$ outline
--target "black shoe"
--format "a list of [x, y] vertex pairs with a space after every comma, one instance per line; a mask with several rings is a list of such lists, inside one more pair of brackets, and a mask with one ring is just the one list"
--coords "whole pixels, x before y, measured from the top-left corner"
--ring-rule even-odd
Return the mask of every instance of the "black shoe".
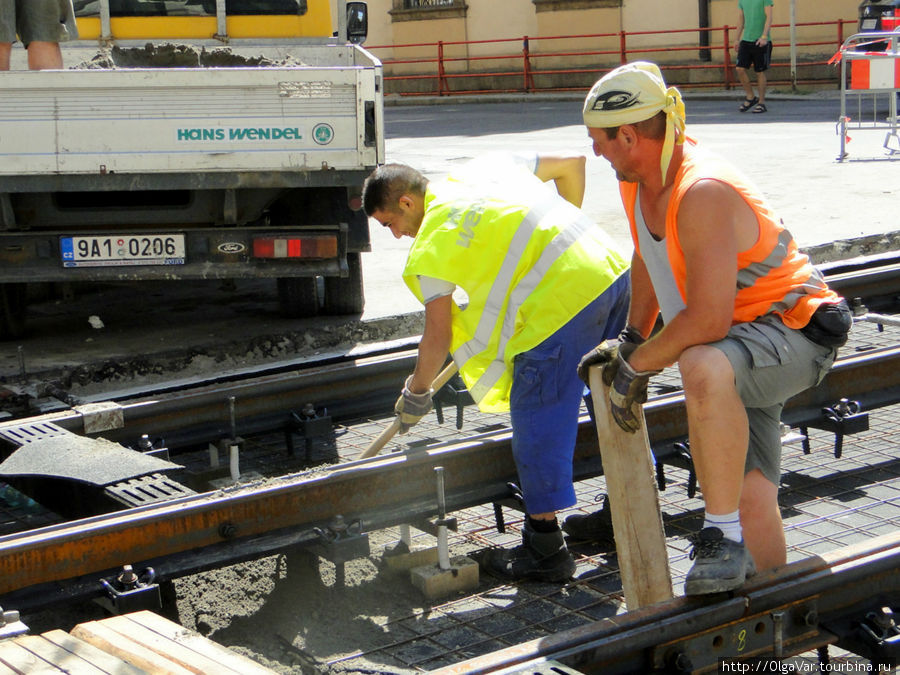
[[708, 527], [701, 530], [699, 534], [691, 537], [693, 548], [689, 557], [696, 561], [686, 577], [685, 595], [699, 595], [726, 592], [738, 588], [743, 585], [746, 579], [756, 573], [755, 565], [752, 557], [743, 542], [735, 542], [725, 538], [720, 528]]
[[602, 509], [586, 515], [576, 514], [568, 516], [563, 523], [562, 529], [573, 541], [582, 542], [597, 542], [614, 547], [615, 544], [611, 513], [608, 502], [608, 496], [605, 496]]
[[576, 570], [575, 560], [567, 548], [561, 530], [548, 533], [535, 532], [526, 521], [522, 533], [523, 543], [512, 549], [489, 549], [481, 559], [481, 566], [488, 572], [501, 577], [516, 581], [523, 580], [534, 580], [548, 582], [563, 582], [571, 579]]

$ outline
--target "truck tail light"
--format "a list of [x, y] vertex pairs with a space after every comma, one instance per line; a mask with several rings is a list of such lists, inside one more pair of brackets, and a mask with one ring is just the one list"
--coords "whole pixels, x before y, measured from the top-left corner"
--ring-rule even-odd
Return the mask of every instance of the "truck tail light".
[[306, 236], [281, 236], [257, 237], [253, 239], [253, 257], [267, 259], [298, 258], [318, 258], [322, 259], [333, 258], [338, 255], [338, 243], [336, 235], [308, 235]]

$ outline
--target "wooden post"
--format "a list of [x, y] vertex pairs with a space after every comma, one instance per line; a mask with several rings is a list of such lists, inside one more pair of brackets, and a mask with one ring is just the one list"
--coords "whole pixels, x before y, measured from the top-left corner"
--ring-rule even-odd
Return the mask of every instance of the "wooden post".
[[606, 481], [620, 571], [627, 609], [631, 611], [647, 605], [671, 599], [673, 595], [665, 537], [654, 477], [654, 469], [643, 411], [638, 412], [640, 427], [636, 433], [625, 432], [615, 422], [609, 408], [609, 388], [603, 384], [601, 377], [602, 367], [592, 366], [589, 376], [604, 474]]

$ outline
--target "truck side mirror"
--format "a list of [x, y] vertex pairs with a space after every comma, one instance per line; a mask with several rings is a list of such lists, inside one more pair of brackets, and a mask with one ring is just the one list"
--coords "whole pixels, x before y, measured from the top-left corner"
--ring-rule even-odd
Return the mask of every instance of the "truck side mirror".
[[367, 12], [367, 2], [346, 2], [347, 24], [347, 38], [350, 43], [356, 44], [360, 44], [364, 42], [367, 36], [368, 21]]

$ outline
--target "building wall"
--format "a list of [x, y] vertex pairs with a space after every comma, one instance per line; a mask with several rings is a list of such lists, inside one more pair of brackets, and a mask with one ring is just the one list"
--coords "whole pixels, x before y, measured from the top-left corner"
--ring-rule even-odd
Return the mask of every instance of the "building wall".
[[[522, 70], [524, 38], [528, 37], [529, 66], [545, 83], [561, 70], [586, 71], [589, 83], [597, 73], [621, 63], [621, 33], [625, 31], [626, 60], [645, 59], [673, 65], [725, 65], [726, 25], [729, 49], [736, 37], [737, 0], [621, 0], [454, 0], [454, 5], [405, 10], [403, 0], [369, 0], [369, 38], [366, 44], [385, 62], [387, 76], [436, 72], [437, 42], [444, 41], [444, 59], [447, 73], [496, 73]], [[773, 39], [776, 48], [772, 61], [789, 62], [791, 6], [794, 2], [795, 23], [815, 23], [820, 25], [795, 27], [797, 60], [823, 61], [836, 52], [840, 41], [855, 32], [858, 0], [775, 0]], [[709, 48], [701, 59], [700, 2], [707, 2], [710, 29], [707, 33]], [[685, 68], [683, 77], [721, 77], [721, 73], [702, 73], [703, 69]], [[463, 87], [463, 78], [455, 79], [451, 88], [472, 89], [472, 79]], [[390, 63], [414, 58], [431, 59], [432, 63]], [[574, 87], [582, 86], [577, 72], [565, 79]], [[506, 88], [502, 76], [489, 86]], [[841, 35], [835, 22], [839, 19], [847, 21]], [[420, 82], [424, 92], [432, 83]], [[478, 58], [504, 55], [509, 58]], [[736, 55], [730, 50], [729, 61]], [[404, 44], [418, 47], [397, 47]]]

